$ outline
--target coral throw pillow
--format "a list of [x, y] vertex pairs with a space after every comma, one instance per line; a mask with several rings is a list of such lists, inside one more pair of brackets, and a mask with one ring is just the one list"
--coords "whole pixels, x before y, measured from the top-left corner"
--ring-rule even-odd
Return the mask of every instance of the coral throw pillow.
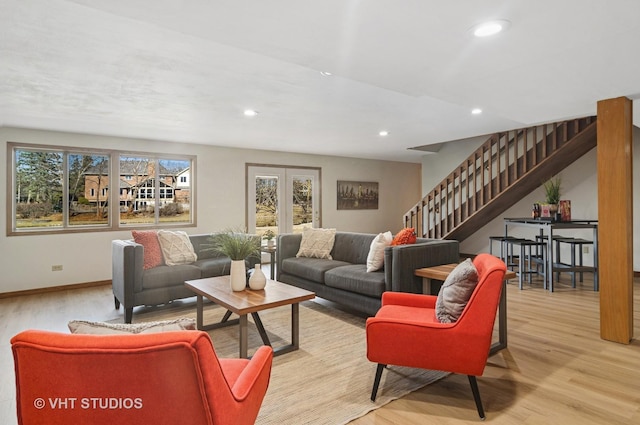
[[415, 244], [417, 239], [416, 233], [414, 228], [405, 228], [396, 234], [391, 243], [392, 246], [411, 244]]
[[143, 245], [144, 250], [143, 263], [143, 269], [145, 270], [162, 265], [163, 263], [163, 256], [159, 241], [157, 231], [140, 231], [132, 230], [132, 235], [136, 243]]

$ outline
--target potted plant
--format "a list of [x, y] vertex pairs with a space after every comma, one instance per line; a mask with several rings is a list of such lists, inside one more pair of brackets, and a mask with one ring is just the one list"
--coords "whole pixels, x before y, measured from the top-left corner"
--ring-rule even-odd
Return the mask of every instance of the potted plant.
[[545, 191], [546, 199], [546, 203], [549, 204], [549, 208], [551, 217], [554, 218], [558, 210], [558, 205], [560, 200], [561, 180], [559, 176], [557, 176], [548, 180], [543, 184]]
[[232, 260], [230, 273], [231, 287], [233, 291], [240, 291], [245, 289], [246, 285], [246, 276], [245, 259], [253, 257], [260, 258], [260, 238], [255, 235], [251, 235], [241, 231], [231, 230], [211, 235], [210, 239], [211, 243], [211, 250], [221, 254], [227, 256]]
[[263, 233], [263, 237], [267, 242], [267, 247], [271, 248], [273, 247], [275, 242], [274, 239], [276, 235], [270, 228]]

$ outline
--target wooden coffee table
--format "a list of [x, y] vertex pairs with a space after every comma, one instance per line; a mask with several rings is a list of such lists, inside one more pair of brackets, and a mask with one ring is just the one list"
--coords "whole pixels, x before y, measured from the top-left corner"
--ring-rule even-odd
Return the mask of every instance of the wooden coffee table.
[[[315, 293], [273, 280], [268, 280], [265, 289], [256, 291], [248, 289], [236, 292], [231, 290], [229, 276], [215, 277], [186, 281], [185, 286], [195, 292], [197, 296], [197, 330], [209, 330], [239, 324], [239, 350], [241, 358], [248, 358], [248, 314], [251, 314], [264, 344], [271, 346], [269, 339], [257, 312], [285, 305], [291, 305], [291, 343], [274, 349], [274, 355], [282, 354], [299, 349], [299, 302], [315, 298]], [[226, 308], [227, 312], [219, 323], [203, 325], [203, 297]], [[238, 319], [229, 320], [232, 313], [238, 314]]]

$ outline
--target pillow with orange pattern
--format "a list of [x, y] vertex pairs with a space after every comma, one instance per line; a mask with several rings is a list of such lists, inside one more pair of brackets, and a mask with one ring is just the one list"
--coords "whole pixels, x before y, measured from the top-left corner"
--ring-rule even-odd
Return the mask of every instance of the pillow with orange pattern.
[[415, 244], [417, 239], [416, 233], [414, 228], [404, 228], [396, 234], [391, 243], [392, 246], [411, 244]]

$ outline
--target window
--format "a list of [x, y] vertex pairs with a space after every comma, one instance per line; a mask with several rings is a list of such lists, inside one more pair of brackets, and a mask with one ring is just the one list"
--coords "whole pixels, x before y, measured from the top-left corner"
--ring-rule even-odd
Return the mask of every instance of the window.
[[[168, 157], [83, 149], [8, 143], [8, 157], [12, 159], [11, 176], [8, 193], [13, 195], [10, 204], [11, 228], [6, 230], [8, 235], [53, 233], [77, 231], [120, 230], [127, 227], [146, 225], [154, 226], [195, 225], [192, 194], [193, 174], [196, 157]], [[112, 186], [119, 188], [110, 192]]]

